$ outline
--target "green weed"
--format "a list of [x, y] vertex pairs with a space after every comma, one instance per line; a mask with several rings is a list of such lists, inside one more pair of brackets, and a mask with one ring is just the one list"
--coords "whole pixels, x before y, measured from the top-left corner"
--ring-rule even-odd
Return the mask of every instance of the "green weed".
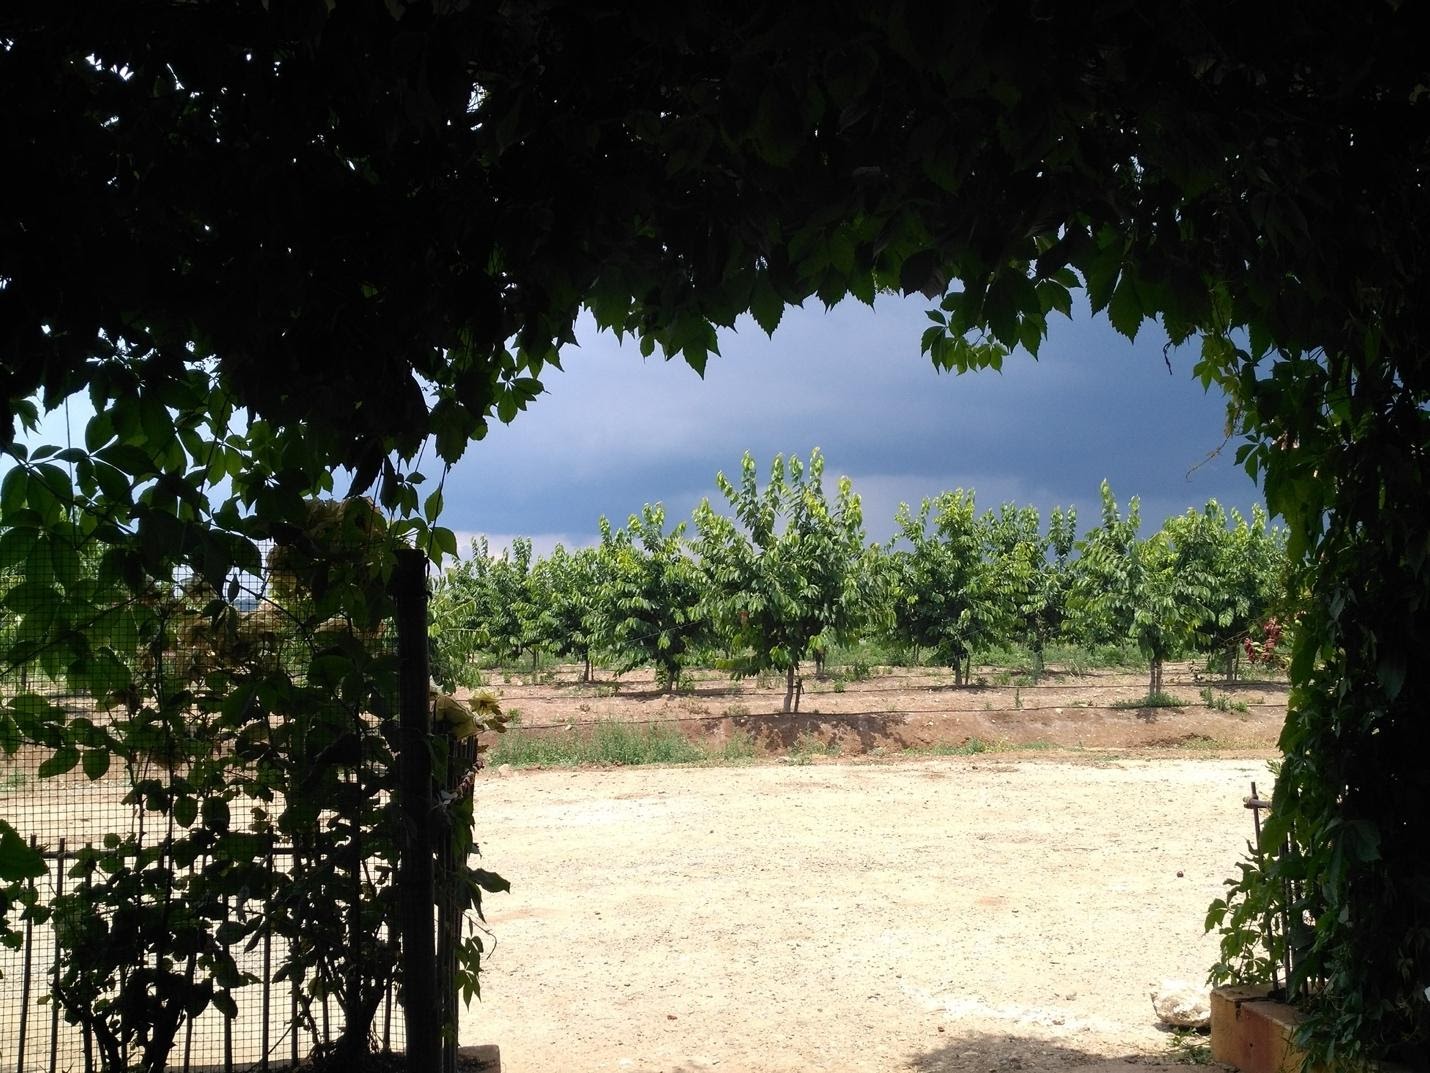
[[1214, 695], [1213, 690], [1209, 687], [1204, 687], [1199, 693], [1206, 707], [1223, 712], [1247, 713], [1249, 709], [1246, 703], [1232, 699], [1224, 695], [1219, 697]]
[[711, 759], [707, 751], [672, 728], [655, 725], [639, 726], [613, 721], [593, 723], [589, 729], [542, 737], [520, 734], [509, 734], [502, 737], [488, 755], [488, 765], [508, 764], [514, 767], [565, 767], [586, 765], [629, 766], [660, 764], [668, 765], [701, 763]]
[[991, 741], [975, 737], [960, 743], [939, 743], [929, 746], [915, 746], [903, 750], [905, 755], [916, 756], [967, 756], [995, 752], [1047, 751], [1057, 748], [1053, 743], [1045, 741], [1015, 742], [1007, 740]]
[[1155, 708], [1184, 708], [1191, 705], [1192, 701], [1163, 692], [1155, 692], [1143, 697], [1117, 701], [1108, 706], [1113, 709], [1124, 710]]
[[752, 737], [746, 733], [733, 733], [725, 740], [717, 753], [713, 754], [720, 764], [740, 764], [752, 762], [758, 754]]
[[841, 748], [837, 740], [832, 738], [827, 742], [822, 741], [817, 735], [810, 733], [802, 733], [792, 744], [789, 751], [790, 758], [797, 764], [808, 764], [815, 756], [836, 756], [840, 754]]
[[1213, 1064], [1209, 1038], [1195, 1029], [1174, 1029], [1168, 1041], [1168, 1047], [1173, 1061], [1182, 1064], [1208, 1066]]

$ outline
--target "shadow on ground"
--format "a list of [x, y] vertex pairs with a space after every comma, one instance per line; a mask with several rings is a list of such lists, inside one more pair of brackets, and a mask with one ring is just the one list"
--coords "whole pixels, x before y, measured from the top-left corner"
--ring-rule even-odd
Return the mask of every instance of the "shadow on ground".
[[[1169, 1049], [1165, 1055], [1128, 1053], [1111, 1055], [1081, 1048], [1072, 1043], [1011, 1034], [993, 1034], [955, 1031], [951, 1030], [927, 1050], [914, 1051], [901, 1068], [912, 1073], [1063, 1073], [1070, 1070], [1079, 1073], [1187, 1073], [1192, 1068]], [[1223, 1069], [1227, 1067], [1201, 1065], [1202, 1068]]]
[[906, 717], [898, 713], [777, 713], [727, 717], [705, 720], [702, 727], [704, 734], [717, 737], [728, 730], [747, 736], [760, 750], [785, 753], [801, 741], [837, 742], [841, 752], [868, 753], [879, 747], [905, 748], [915, 743], [905, 736]]

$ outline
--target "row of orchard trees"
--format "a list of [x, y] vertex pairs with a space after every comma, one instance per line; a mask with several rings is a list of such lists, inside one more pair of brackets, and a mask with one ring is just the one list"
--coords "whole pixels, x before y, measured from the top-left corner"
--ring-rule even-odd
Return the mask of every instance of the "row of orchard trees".
[[1137, 498], [1123, 512], [1104, 481], [1100, 524], [1078, 537], [1076, 511], [1054, 508], [1045, 524], [1037, 509], [1009, 504], [979, 514], [972, 492], [951, 491], [897, 511], [895, 538], [886, 546], [867, 542], [860, 501], [845, 477], [830, 499], [823, 486], [824, 459], [816, 448], [807, 459], [776, 457], [762, 488], [754, 460], [746, 453], [737, 480], [716, 476], [727, 513], [703, 501], [691, 521], [669, 527], [662, 506], [647, 506], [618, 529], [602, 517], [598, 545], [536, 559], [526, 538], [494, 557], [484, 541], [474, 542], [470, 558], [440, 578], [432, 601], [434, 664], [439, 677], [457, 683], [477, 649], [511, 661], [543, 651], [580, 662], [589, 681], [597, 659], [619, 672], [652, 666], [666, 690], [674, 690], [683, 668], [704, 657], [735, 674], [783, 673], [786, 711], [798, 709], [801, 665], [820, 662], [829, 646], [875, 637], [930, 656], [965, 684], [975, 655], [996, 645], [1026, 645], [1038, 675], [1049, 643], [1135, 643], [1149, 662], [1149, 692], [1161, 691], [1163, 661], [1184, 650], [1219, 655], [1234, 676], [1241, 647], [1269, 620], [1286, 613], [1285, 539], [1258, 508], [1249, 520], [1214, 503], [1172, 519], [1143, 539]]

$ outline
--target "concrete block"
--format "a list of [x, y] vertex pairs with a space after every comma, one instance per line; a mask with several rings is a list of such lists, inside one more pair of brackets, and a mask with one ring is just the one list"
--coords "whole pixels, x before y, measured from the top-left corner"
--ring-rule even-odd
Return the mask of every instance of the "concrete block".
[[1211, 1051], [1214, 1060], [1235, 1066], [1244, 1073], [1301, 1073], [1303, 1053], [1290, 1044], [1290, 1037], [1301, 1020], [1301, 1014], [1294, 1008], [1267, 998], [1268, 988], [1237, 986], [1214, 988], [1211, 998]]
[[499, 1046], [490, 1044], [486, 1045], [460, 1046], [458, 1050], [459, 1060], [475, 1063], [481, 1063], [477, 1068], [483, 1073], [501, 1073]]

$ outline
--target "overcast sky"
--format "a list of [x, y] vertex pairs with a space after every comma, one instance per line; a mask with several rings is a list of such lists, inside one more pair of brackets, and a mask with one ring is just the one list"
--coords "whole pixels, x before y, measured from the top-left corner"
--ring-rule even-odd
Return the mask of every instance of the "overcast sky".
[[516, 533], [535, 537], [537, 548], [593, 542], [601, 513], [618, 523], [646, 502], [664, 502], [668, 518], [683, 520], [705, 495], [721, 506], [714, 474], [738, 472], [742, 451], [753, 453], [763, 475], [775, 451], [805, 456], [818, 445], [826, 456], [826, 488], [847, 474], [862, 497], [869, 539], [887, 540], [897, 504], [959, 487], [975, 491], [980, 509], [1009, 500], [1039, 508], [1076, 505], [1083, 531], [1098, 520], [1098, 482], [1107, 477], [1121, 502], [1141, 496], [1145, 528], [1212, 497], [1246, 512], [1261, 492], [1232, 461], [1238, 439], [1224, 445], [1226, 406], [1219, 393], [1207, 394], [1190, 374], [1197, 355], [1191, 346], [1170, 352], [1171, 375], [1163, 358], [1164, 334], [1149, 324], [1133, 345], [1083, 308], [1073, 322], [1057, 316], [1037, 361], [1015, 353], [999, 373], [939, 374], [918, 350], [928, 301], [887, 297], [870, 308], [849, 300], [827, 313], [820, 307], [790, 310], [771, 339], [749, 321], [720, 336], [721, 355], [711, 358], [703, 380], [681, 362], [641, 358], [635, 343], [622, 345], [587, 322], [578, 327], [579, 346], [563, 353], [564, 370], [542, 378], [548, 391], [510, 426], [498, 426], [470, 450], [448, 479], [446, 523], [463, 535], [486, 532], [496, 549]]
[[[1164, 335], [1148, 324], [1134, 346], [1082, 307], [1073, 321], [1055, 317], [1038, 361], [1014, 353], [1001, 373], [939, 374], [918, 350], [928, 301], [884, 296], [873, 309], [850, 300], [827, 312], [820, 307], [789, 310], [772, 339], [749, 320], [720, 335], [721, 355], [712, 357], [703, 380], [682, 362], [641, 358], [635, 343], [621, 344], [586, 321], [577, 327], [580, 345], [563, 352], [564, 369], [543, 377], [547, 391], [509, 426], [495, 425], [486, 440], [473, 444], [447, 479], [445, 524], [458, 531], [464, 555], [472, 535], [486, 533], [495, 551], [516, 535], [532, 536], [540, 554], [559, 541], [571, 546], [596, 542], [601, 513], [619, 525], [646, 502], [663, 502], [671, 522], [686, 519], [703, 496], [722, 506], [714, 474], [736, 474], [744, 450], [754, 454], [763, 476], [775, 452], [805, 456], [816, 445], [826, 454], [826, 488], [847, 474], [862, 498], [869, 539], [889, 540], [896, 505], [956, 488], [973, 489], [980, 509], [1011, 500], [1046, 511], [1056, 505], [1077, 507], [1082, 532], [1098, 521], [1098, 482], [1107, 477], [1122, 504], [1134, 494], [1142, 499], [1144, 530], [1211, 497], [1246, 512], [1262, 495], [1232, 460], [1238, 440], [1224, 444], [1225, 400], [1204, 392], [1191, 376], [1194, 348], [1171, 351], [1171, 374], [1163, 358]], [[65, 442], [63, 411], [50, 415], [34, 442]], [[77, 399], [71, 421], [78, 442], [89, 411]]]

